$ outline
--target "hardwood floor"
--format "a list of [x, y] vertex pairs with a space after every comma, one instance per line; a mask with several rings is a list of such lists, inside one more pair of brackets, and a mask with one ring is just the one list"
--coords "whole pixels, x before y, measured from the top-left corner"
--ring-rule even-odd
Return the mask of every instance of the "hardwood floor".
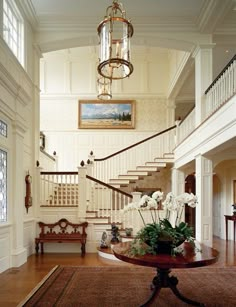
[[[6, 307], [17, 306], [19, 302], [25, 298], [28, 293], [36, 286], [51, 269], [57, 265], [95, 266], [124, 266], [129, 264], [117, 261], [108, 260], [100, 257], [96, 253], [92, 254], [87, 254], [83, 259], [80, 254], [56, 254], [35, 255], [31, 255], [28, 259], [27, 263], [18, 268], [12, 268], [0, 274], [0, 307]], [[215, 267], [236, 266], [236, 244], [232, 241], [227, 241], [216, 238], [215, 237], [213, 247], [217, 249], [220, 253], [219, 261], [213, 265]]]

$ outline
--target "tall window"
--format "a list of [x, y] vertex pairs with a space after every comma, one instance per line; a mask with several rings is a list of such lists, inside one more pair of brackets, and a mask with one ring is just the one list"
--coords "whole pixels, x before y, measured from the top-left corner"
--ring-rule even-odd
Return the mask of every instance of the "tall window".
[[15, 0], [3, 0], [3, 37], [9, 47], [22, 65], [24, 65], [24, 55], [23, 57], [24, 51], [23, 45], [24, 40], [23, 31], [24, 33], [23, 19], [14, 1]]
[[7, 152], [4, 151], [0, 149], [0, 222], [6, 222], [7, 220]]
[[7, 124], [1, 120], [0, 121], [0, 135], [3, 135], [1, 136], [7, 137]]

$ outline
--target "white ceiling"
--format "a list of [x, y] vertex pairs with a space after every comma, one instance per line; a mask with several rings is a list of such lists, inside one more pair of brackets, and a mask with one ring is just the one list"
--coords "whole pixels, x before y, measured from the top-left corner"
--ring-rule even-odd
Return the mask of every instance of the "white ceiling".
[[[236, 52], [236, 0], [120, 0], [126, 12], [127, 19], [130, 19], [134, 27], [134, 34], [131, 42], [133, 46], [158, 47], [167, 49], [175, 49], [192, 52], [197, 45], [213, 43], [219, 43], [220, 48], [214, 48], [214, 55], [217, 59], [214, 63], [214, 73], [216, 76], [224, 66]], [[45, 52], [82, 46], [93, 46], [98, 45], [97, 27], [106, 14], [106, 8], [112, 4], [113, 0], [16, 0], [36, 32], [36, 42], [43, 53]], [[191, 73], [178, 95], [184, 97], [194, 96], [194, 74]], [[181, 108], [185, 108], [187, 101], [182, 99], [183, 103], [179, 105], [180, 113], [182, 112]]]
[[[200, 13], [202, 7], [205, 1], [203, 0], [138, 0], [123, 0], [122, 3], [124, 7], [129, 14], [127, 17], [131, 17], [133, 21], [140, 21], [140, 18], [154, 18], [158, 17], [165, 18], [169, 17], [182, 18], [196, 18]], [[110, 0], [99, 0], [99, 5], [93, 0], [32, 0], [32, 1], [36, 14], [39, 19], [44, 16], [51, 15], [55, 17], [64, 16], [70, 17], [71, 16], [75, 16], [79, 18], [94, 18], [94, 21], [99, 21], [105, 14], [105, 9], [113, 2]]]
[[[236, 4], [235, 0], [123, 0], [122, 3], [127, 13], [127, 18], [130, 18], [133, 24], [140, 27], [146, 25], [155, 25], [164, 30], [173, 29], [197, 30], [203, 32], [209, 32], [211, 33], [224, 30], [224, 28], [234, 27], [235, 32], [236, 18], [236, 12], [235, 10]], [[112, 0], [22, 0], [17, 0], [35, 25], [40, 28], [46, 24], [85, 24], [96, 27], [104, 16], [107, 7], [112, 4]]]
[[[197, 45], [212, 43], [214, 39], [212, 33], [223, 46], [229, 49], [229, 55], [234, 54], [236, 49], [236, 0], [121, 0], [127, 15], [126, 17], [131, 20], [134, 27], [134, 34], [131, 42], [133, 46], [155, 47], [180, 50], [192, 52]], [[113, 0], [15, 0], [21, 8], [31, 24], [36, 33], [36, 43], [43, 53], [60, 49], [64, 49], [82, 46], [93, 46], [98, 45], [97, 27], [106, 14], [106, 8], [112, 4]], [[234, 42], [229, 47], [229, 43]]]

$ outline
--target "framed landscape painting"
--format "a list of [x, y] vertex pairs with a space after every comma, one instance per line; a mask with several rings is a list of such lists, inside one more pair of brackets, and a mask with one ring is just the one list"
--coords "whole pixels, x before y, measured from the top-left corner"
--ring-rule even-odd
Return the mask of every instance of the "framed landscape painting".
[[79, 128], [84, 129], [133, 129], [135, 120], [135, 101], [129, 100], [114, 100], [107, 102], [108, 101], [90, 100], [79, 100]]

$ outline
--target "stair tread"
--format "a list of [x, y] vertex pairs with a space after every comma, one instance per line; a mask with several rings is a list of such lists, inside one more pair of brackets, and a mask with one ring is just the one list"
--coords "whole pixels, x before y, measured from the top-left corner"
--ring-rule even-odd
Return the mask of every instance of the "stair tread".
[[170, 163], [174, 162], [174, 158], [160, 158], [158, 157], [154, 159], [155, 162], [162, 163], [160, 162]]
[[119, 174], [118, 179], [129, 179], [129, 178], [133, 180], [136, 179], [138, 180], [139, 178], [140, 177], [136, 175], [126, 174], [124, 175], [120, 175]]
[[137, 170], [143, 170], [152, 171], [156, 171], [159, 169], [155, 166], [151, 166], [145, 165], [147, 166], [139, 166], [138, 165]]
[[155, 162], [147, 162], [146, 161], [145, 166], [158, 166], [156, 167], [160, 166], [158, 167], [166, 166], [166, 163], [164, 162], [157, 162], [153, 161]]
[[114, 183], [129, 184], [129, 180], [125, 179], [110, 179], [110, 181], [109, 179], [110, 183], [114, 184]]

